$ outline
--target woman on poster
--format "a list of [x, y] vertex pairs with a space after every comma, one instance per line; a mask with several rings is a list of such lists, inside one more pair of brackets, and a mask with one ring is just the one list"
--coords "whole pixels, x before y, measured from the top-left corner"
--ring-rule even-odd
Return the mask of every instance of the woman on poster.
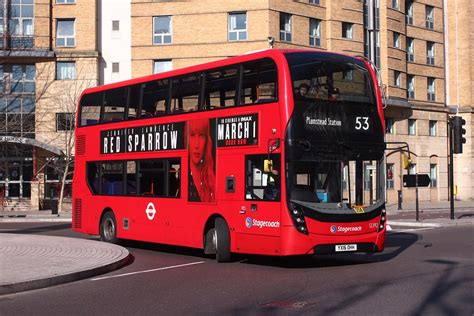
[[212, 149], [212, 141], [210, 133], [210, 124], [209, 119], [198, 119], [189, 122], [189, 185], [188, 187], [189, 201], [200, 202], [215, 202], [215, 184], [214, 159]]

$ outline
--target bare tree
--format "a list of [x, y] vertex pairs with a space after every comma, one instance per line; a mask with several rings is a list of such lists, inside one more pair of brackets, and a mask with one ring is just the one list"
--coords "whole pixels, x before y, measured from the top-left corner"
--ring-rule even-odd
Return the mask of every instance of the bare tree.
[[[51, 165], [56, 170], [60, 177], [59, 182], [59, 199], [58, 211], [61, 212], [63, 208], [66, 184], [73, 171], [74, 159], [75, 135], [75, 116], [77, 104], [83, 90], [97, 84], [97, 79], [90, 70], [95, 68], [95, 60], [89, 59], [80, 61], [76, 63], [71, 63], [71, 67], [66, 73], [61, 75], [61, 80], [55, 80], [53, 84], [49, 85], [49, 76], [44, 76], [42, 83], [43, 86], [37, 88], [41, 89], [46, 86], [45, 92], [40, 100], [38, 100], [37, 119], [37, 138], [41, 139], [42, 141], [62, 149], [62, 156], [56, 158]], [[55, 74], [51, 70], [44, 73]], [[43, 67], [52, 67], [50, 63]]]

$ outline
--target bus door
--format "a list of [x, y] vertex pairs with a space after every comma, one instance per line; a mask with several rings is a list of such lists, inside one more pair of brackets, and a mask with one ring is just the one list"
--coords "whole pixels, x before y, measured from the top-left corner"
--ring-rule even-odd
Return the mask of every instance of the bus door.
[[262, 253], [268, 251], [270, 255], [278, 252], [279, 246], [280, 225], [281, 175], [281, 161], [279, 153], [270, 155], [263, 154], [261, 155], [245, 155], [245, 197], [241, 204], [238, 219], [235, 223], [235, 228], [237, 233], [241, 234], [238, 243], [239, 250], [243, 252], [258, 252]]

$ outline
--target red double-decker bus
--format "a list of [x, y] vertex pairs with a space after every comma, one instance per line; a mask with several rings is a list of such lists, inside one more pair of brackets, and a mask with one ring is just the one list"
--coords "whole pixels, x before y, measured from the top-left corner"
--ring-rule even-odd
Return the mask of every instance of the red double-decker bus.
[[207, 254], [215, 254], [219, 262], [229, 261], [232, 253], [240, 253], [279, 256], [322, 254], [344, 252], [376, 252], [384, 249], [386, 215], [384, 192], [384, 122], [380, 90], [373, 67], [363, 59], [328, 52], [273, 49], [85, 90], [77, 108], [76, 155], [73, 188], [73, 229], [83, 233], [99, 235], [103, 241], [112, 242], [127, 239], [200, 248]]

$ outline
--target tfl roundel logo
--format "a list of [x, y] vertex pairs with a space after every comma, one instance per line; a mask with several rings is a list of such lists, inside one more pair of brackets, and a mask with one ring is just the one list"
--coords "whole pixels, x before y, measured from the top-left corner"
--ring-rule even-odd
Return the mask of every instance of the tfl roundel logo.
[[251, 228], [252, 226], [252, 219], [249, 217], [247, 217], [245, 223], [245, 224], [247, 228]]
[[336, 225], [332, 225], [330, 228], [331, 233], [336, 233], [337, 231], [337, 226]]

